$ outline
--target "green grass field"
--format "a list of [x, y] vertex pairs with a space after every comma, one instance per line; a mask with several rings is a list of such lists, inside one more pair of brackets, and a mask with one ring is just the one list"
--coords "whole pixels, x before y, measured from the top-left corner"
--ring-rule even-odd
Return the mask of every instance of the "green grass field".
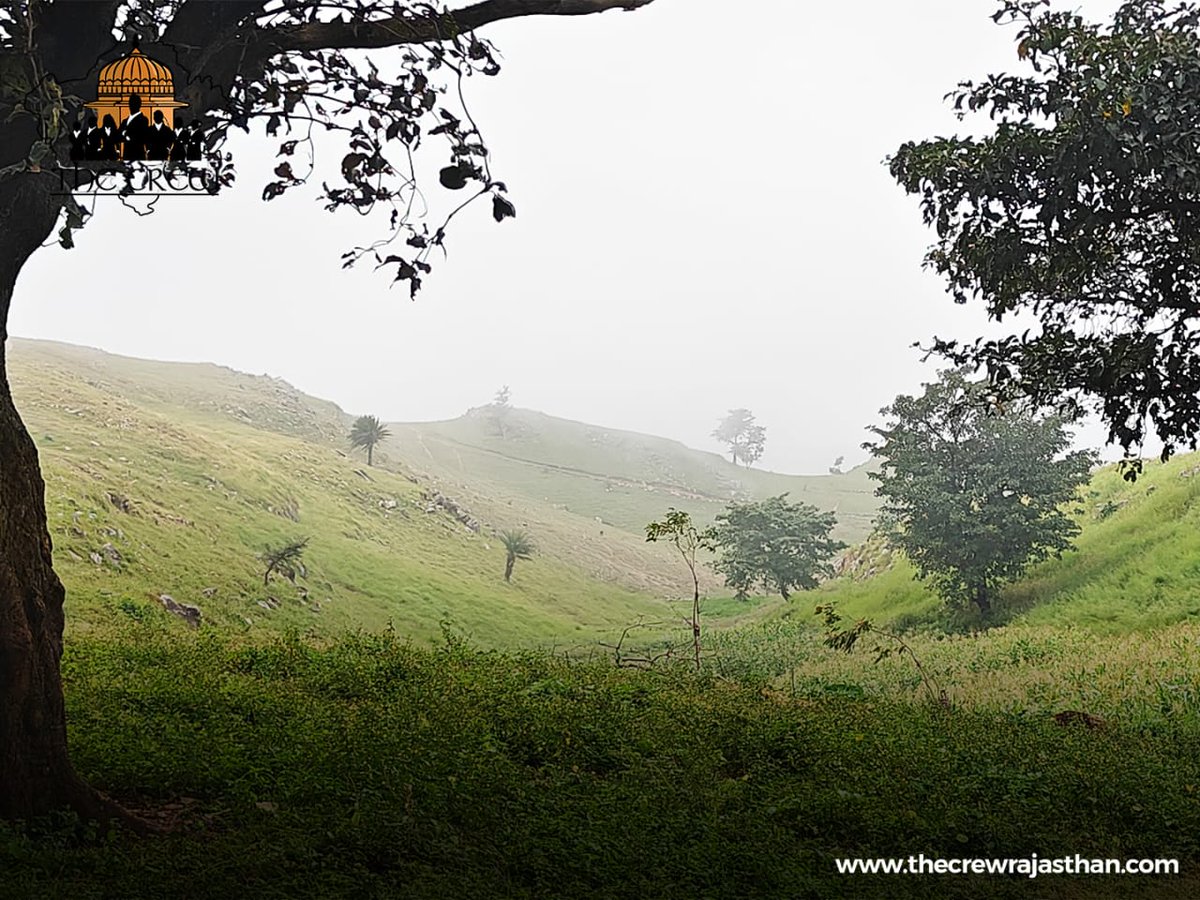
[[118, 636], [75, 638], [65, 662], [73, 753], [84, 775], [131, 806], [181, 828], [167, 838], [79, 837], [70, 818], [0, 829], [0, 896], [26, 898], [492, 898], [1027, 898], [1181, 898], [1195, 895], [1195, 871], [1177, 877], [1065, 878], [838, 877], [836, 858], [881, 856], [1181, 858], [1187, 866], [1200, 852], [1200, 767], [1193, 716], [1185, 729], [1096, 731], [1056, 727], [1050, 720], [833, 695], [793, 699], [678, 669], [645, 673], [530, 654], [483, 653], [454, 641], [426, 650], [387, 635], [341, 639], [324, 647], [286, 638], [252, 646], [130, 622]]

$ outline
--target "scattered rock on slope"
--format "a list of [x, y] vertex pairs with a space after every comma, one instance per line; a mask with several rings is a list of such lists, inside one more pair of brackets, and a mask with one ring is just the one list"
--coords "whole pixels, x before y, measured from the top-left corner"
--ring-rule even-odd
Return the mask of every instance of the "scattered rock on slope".
[[160, 603], [170, 612], [181, 617], [193, 627], [199, 627], [201, 620], [202, 614], [200, 609], [196, 606], [177, 602], [170, 595], [162, 594], [159, 598]]

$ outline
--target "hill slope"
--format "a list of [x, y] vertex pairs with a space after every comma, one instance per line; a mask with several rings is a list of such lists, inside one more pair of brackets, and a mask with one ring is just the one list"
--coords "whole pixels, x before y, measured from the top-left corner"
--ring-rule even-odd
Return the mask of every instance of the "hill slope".
[[853, 542], [866, 536], [878, 504], [864, 466], [842, 475], [794, 476], [738, 467], [714, 453], [694, 450], [676, 441], [589, 425], [516, 408], [508, 413], [501, 437], [488, 407], [482, 407], [452, 421], [415, 424], [391, 423], [392, 438], [384, 449], [444, 479], [485, 488], [497, 496], [517, 497], [542, 503], [640, 535], [647, 524], [672, 506], [688, 509], [697, 520], [709, 521], [732, 500], [759, 499], [786, 492], [793, 498], [837, 513], [839, 538]]
[[[416, 426], [399, 426], [378, 467], [370, 470], [344, 450], [350, 417], [334, 404], [308, 397], [278, 379], [250, 376], [217, 366], [147, 362], [59, 344], [13, 340], [9, 352], [14, 394], [41, 453], [57, 565], [68, 587], [71, 627], [94, 625], [118, 616], [160, 616], [160, 595], [201, 607], [205, 621], [238, 628], [303, 628], [325, 633], [393, 624], [405, 634], [431, 637], [447, 619], [489, 644], [591, 642], [643, 617], [656, 621], [676, 615], [662, 599], [682, 593], [686, 574], [668, 546], [645, 544], [641, 527], [671, 504], [670, 497], [648, 493], [645, 507], [615, 506], [621, 527], [568, 504], [579, 479], [572, 473], [538, 483], [540, 498], [521, 477], [508, 484], [486, 450], [455, 445], [453, 468], [429, 449], [449, 447], [432, 428], [415, 437]], [[260, 555], [266, 546], [309, 537], [307, 580], [264, 582]], [[535, 560], [518, 564], [512, 585], [502, 583], [503, 553], [494, 532], [511, 526], [531, 530], [540, 550]], [[705, 455], [671, 444], [682, 458]], [[613, 468], [628, 475], [629, 469], [614, 455]], [[594, 456], [588, 460], [602, 471], [610, 464]], [[746, 616], [745, 608], [730, 607], [731, 618]], [[557, 432], [558, 420], [546, 419], [548, 431]]]

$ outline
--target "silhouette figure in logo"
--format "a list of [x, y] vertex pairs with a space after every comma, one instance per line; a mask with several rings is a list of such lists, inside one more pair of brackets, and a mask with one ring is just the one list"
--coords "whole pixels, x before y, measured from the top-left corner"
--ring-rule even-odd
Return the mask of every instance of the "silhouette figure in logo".
[[191, 128], [181, 116], [176, 123], [178, 127], [175, 132], [175, 139], [168, 158], [172, 161], [179, 162], [185, 161], [187, 157], [187, 145], [190, 138]]
[[112, 115], [105, 114], [100, 130], [95, 132], [97, 149], [95, 159], [102, 160], [116, 160], [120, 158], [120, 152], [121, 134]]
[[187, 143], [186, 156], [187, 160], [192, 161], [203, 161], [204, 134], [203, 129], [198, 123], [191, 125]]
[[130, 96], [129, 103], [130, 115], [121, 123], [121, 135], [124, 145], [123, 160], [142, 160], [146, 158], [146, 151], [150, 128], [149, 122], [141, 111], [142, 102], [140, 96], [135, 93]]
[[161, 110], [155, 110], [153, 114], [153, 124], [148, 130], [146, 140], [146, 159], [164, 161], [170, 159], [170, 149], [176, 141], [176, 132], [166, 124]]
[[98, 121], [95, 113], [90, 113], [88, 116], [84, 139], [85, 159], [90, 160], [95, 160], [100, 159], [101, 147], [101, 130], [98, 125]]
[[85, 159], [86, 155], [86, 147], [87, 133], [82, 122], [77, 121], [72, 125], [70, 140], [70, 159], [73, 161], [79, 161]]

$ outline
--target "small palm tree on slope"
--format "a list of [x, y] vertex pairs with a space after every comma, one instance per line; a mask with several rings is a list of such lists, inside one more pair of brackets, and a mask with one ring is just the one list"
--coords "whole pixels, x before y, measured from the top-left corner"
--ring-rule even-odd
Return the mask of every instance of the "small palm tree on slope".
[[372, 415], [365, 415], [357, 418], [350, 432], [350, 444], [353, 449], [366, 448], [368, 456], [368, 466], [373, 465], [373, 451], [375, 446], [391, 435], [390, 433], [377, 417]]
[[535, 550], [532, 540], [525, 531], [504, 531], [501, 536], [501, 540], [507, 552], [506, 565], [504, 577], [506, 582], [510, 582], [515, 563], [517, 559], [527, 560], [531, 558]]

